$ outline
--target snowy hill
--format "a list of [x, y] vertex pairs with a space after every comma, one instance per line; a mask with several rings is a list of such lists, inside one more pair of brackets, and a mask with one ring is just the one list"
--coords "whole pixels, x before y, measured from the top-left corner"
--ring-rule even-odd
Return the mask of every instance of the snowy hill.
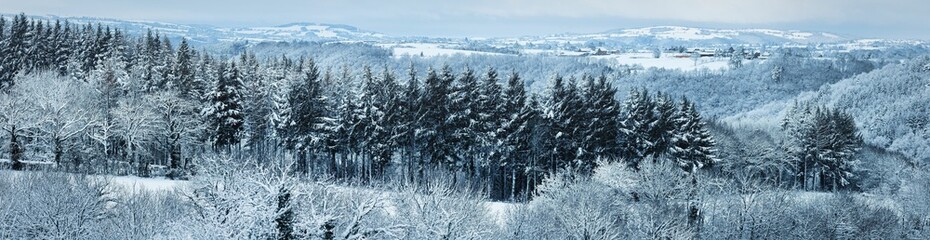
[[305, 41], [328, 40], [363, 41], [373, 41], [385, 39], [387, 36], [379, 33], [364, 31], [352, 26], [335, 24], [301, 23], [294, 23], [271, 27], [260, 27], [233, 29], [220, 29], [221, 32], [227, 33], [233, 38], [221, 38], [220, 41], [243, 39], [258, 41], [291, 41], [300, 40]]
[[[632, 44], [683, 44], [688, 43], [702, 45], [729, 44], [784, 44], [793, 43], [797, 44], [816, 43], [831, 43], [848, 41], [848, 38], [836, 34], [817, 32], [810, 32], [791, 30], [753, 29], [714, 29], [673, 26], [658, 26], [653, 27], [612, 30], [600, 33], [586, 34], [562, 34], [543, 37], [535, 40], [544, 41], [553, 41], [576, 42], [597, 41], [614, 42]], [[524, 38], [521, 40], [533, 40], [533, 38]]]
[[[64, 20], [81, 24], [101, 24], [122, 29], [130, 34], [144, 34], [150, 29], [166, 35], [170, 38], [186, 37], [197, 43], [213, 43], [246, 40], [254, 42], [275, 41], [348, 41], [391, 42], [407, 39], [429, 40], [429, 38], [404, 37], [394, 37], [377, 32], [362, 30], [353, 26], [338, 24], [306, 23], [295, 23], [266, 27], [223, 28], [205, 25], [189, 25], [150, 21], [142, 21], [84, 17], [67, 17], [48, 15], [46, 16], [32, 16], [39, 19]], [[657, 44], [662, 45], [678, 44], [701, 45], [736, 44], [786, 44], [831, 43], [847, 42], [853, 39], [831, 33], [765, 29], [716, 29], [673, 26], [657, 26], [641, 28], [619, 29], [598, 33], [564, 34], [545, 36], [531, 36], [516, 38], [492, 38], [482, 40], [493, 42], [570, 42], [574, 43], [594, 41], [647, 45]], [[8, 18], [13, 14], [2, 14]]]
[[[380, 33], [365, 31], [349, 25], [310, 23], [295, 23], [269, 27], [224, 28], [206, 25], [189, 25], [150, 21], [123, 20], [103, 18], [81, 17], [66, 17], [49, 15], [47, 16], [30, 16], [38, 19], [42, 19], [51, 21], [60, 20], [78, 24], [100, 24], [120, 29], [131, 35], [144, 35], [150, 30], [160, 33], [172, 39], [188, 38], [193, 43], [207, 44], [236, 41], [264, 42], [269, 41], [375, 41], [386, 40], [388, 36]], [[6, 17], [11, 17], [13, 14], [2, 14]]]
[[899, 64], [893, 64], [871, 72], [859, 75], [831, 84], [824, 85], [817, 90], [802, 93], [793, 99], [772, 102], [757, 109], [729, 117], [723, 120], [736, 124], [762, 124], [776, 127], [781, 118], [793, 102], [811, 102], [815, 106], [821, 105], [844, 110], [853, 115], [865, 141], [871, 144], [903, 153], [909, 157], [926, 162], [930, 162], [930, 126], [927, 114], [930, 110], [930, 60], [923, 58]]

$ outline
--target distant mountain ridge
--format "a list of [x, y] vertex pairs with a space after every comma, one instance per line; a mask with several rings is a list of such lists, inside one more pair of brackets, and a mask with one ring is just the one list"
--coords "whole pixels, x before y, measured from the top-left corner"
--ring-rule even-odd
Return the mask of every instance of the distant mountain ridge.
[[[48, 15], [44, 16], [30, 16], [38, 19], [57, 20], [66, 20], [73, 23], [85, 24], [87, 23], [108, 25], [122, 29], [130, 34], [144, 34], [151, 29], [170, 38], [187, 38], [193, 42], [204, 44], [239, 41], [262, 42], [297, 41], [350, 41], [383, 42], [416, 39], [431, 39], [412, 36], [393, 36], [372, 31], [363, 30], [350, 25], [301, 22], [268, 27], [225, 28], [206, 25], [190, 25], [151, 21], [141, 21], [88, 17], [64, 17]], [[788, 30], [758, 29], [719, 29], [673, 26], [657, 26], [653, 27], [618, 29], [597, 33], [563, 34], [514, 38], [490, 38], [486, 40], [506, 40], [526, 42], [541, 41], [605, 41], [623, 44], [662, 45], [672, 45], [676, 44], [689, 45], [750, 44], [800, 44], [849, 42], [855, 39], [831, 33]], [[13, 14], [3, 14], [8, 18]]]
[[[151, 21], [142, 21], [87, 17], [65, 17], [50, 15], [44, 16], [29, 16], [38, 19], [43, 19], [52, 21], [59, 20], [66, 21], [77, 24], [101, 24], [121, 29], [129, 34], [138, 35], [146, 34], [150, 30], [174, 39], [184, 37], [195, 43], [207, 44], [223, 42], [241, 41], [262, 42], [297, 41], [380, 41], [388, 39], [387, 35], [375, 32], [362, 30], [356, 27], [342, 24], [330, 24], [302, 22], [268, 27], [256, 27], [226, 28], [207, 25], [190, 25]], [[13, 14], [4, 14], [5, 17], [11, 17]]]
[[821, 32], [813, 32], [793, 30], [755, 29], [718, 29], [675, 26], [658, 26], [654, 27], [618, 29], [598, 33], [578, 34], [561, 34], [542, 37], [547, 40], [582, 41], [607, 41], [636, 44], [672, 44], [697, 43], [702, 45], [725, 44], [784, 44], [793, 43], [797, 44], [820, 43], [833, 43], [850, 41], [850, 38], [836, 34]]

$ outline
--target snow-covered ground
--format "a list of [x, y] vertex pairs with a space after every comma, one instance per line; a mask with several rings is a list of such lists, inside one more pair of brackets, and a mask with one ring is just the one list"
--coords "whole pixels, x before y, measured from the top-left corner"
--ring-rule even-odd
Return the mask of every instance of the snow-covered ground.
[[689, 57], [677, 57], [673, 55], [664, 53], [658, 58], [654, 58], [652, 53], [623, 53], [614, 55], [590, 56], [596, 59], [605, 59], [616, 65], [638, 65], [648, 69], [653, 67], [657, 68], [674, 69], [678, 69], [687, 71], [700, 69], [719, 70], [728, 68], [727, 59], [719, 58], [701, 58], [696, 62]]
[[[189, 182], [181, 180], [173, 180], [162, 178], [146, 178], [134, 176], [122, 176], [100, 175], [88, 175], [87, 177], [104, 180], [108, 181], [112, 186], [121, 191], [125, 191], [128, 193], [137, 193], [142, 191], [155, 192], [170, 192], [175, 190], [179, 190], [187, 186]], [[23, 174], [27, 174], [38, 173], [35, 171], [22, 171], [0, 170], [0, 176], [19, 176]]]
[[[178, 180], [173, 180], [162, 178], [148, 178], [133, 176], [90, 175], [91, 178], [106, 180], [119, 191], [132, 194], [148, 192], [149, 193], [161, 193], [187, 190], [190, 185], [190, 181]], [[484, 206], [490, 216], [498, 225], [502, 226], [506, 224], [507, 216], [517, 207], [517, 203], [493, 202], [484, 202]], [[390, 193], [375, 189], [368, 188], [350, 187], [335, 185], [329, 185], [331, 187], [345, 191], [352, 190], [361, 190], [367, 192], [380, 192], [385, 196]], [[33, 171], [22, 171], [0, 170], [0, 176], [18, 176], [24, 174], [37, 173]], [[385, 203], [386, 209], [389, 211], [394, 208], [392, 203]]]
[[515, 209], [518, 205], [516, 203], [494, 202], [487, 202], [484, 204], [487, 210], [489, 215], [494, 218], [495, 222], [500, 226], [506, 225], [507, 218]]
[[188, 186], [188, 181], [164, 179], [165, 178], [146, 178], [134, 176], [95, 176], [101, 178], [108, 179], [110, 183], [124, 190], [136, 193], [141, 191], [158, 192], [170, 192], [176, 190], [180, 190], [183, 188]]
[[465, 50], [446, 48], [443, 44], [435, 43], [406, 43], [402, 44], [379, 44], [378, 46], [385, 48], [392, 49], [394, 57], [411, 56], [433, 57], [440, 56], [449, 56], [461, 54], [466, 56], [475, 54], [492, 55], [503, 55], [500, 53], [485, 52], [477, 51]]

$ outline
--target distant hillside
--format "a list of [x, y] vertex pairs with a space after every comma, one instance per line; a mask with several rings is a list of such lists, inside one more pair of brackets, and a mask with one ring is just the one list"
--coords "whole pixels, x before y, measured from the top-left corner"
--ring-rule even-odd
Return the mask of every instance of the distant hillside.
[[[269, 27], [223, 28], [206, 25], [189, 25], [150, 21], [137, 21], [102, 18], [82, 17], [38, 16], [33, 17], [37, 19], [60, 20], [80, 24], [100, 24], [120, 29], [131, 35], [142, 35], [150, 30], [155, 31], [172, 39], [188, 38], [191, 42], [199, 44], [208, 44], [246, 40], [252, 42], [283, 41], [380, 41], [389, 37], [380, 33], [361, 30], [352, 26], [336, 24], [304, 23], [295, 23]], [[13, 15], [5, 14], [4, 16], [8, 17]]]
[[[596, 41], [631, 44], [677, 45], [679, 44], [700, 45], [754, 44], [787, 44], [832, 43], [849, 41], [850, 39], [836, 34], [817, 32], [791, 31], [764, 29], [714, 29], [671, 26], [659, 26], [655, 27], [613, 30], [600, 33], [586, 34], [562, 34], [543, 37], [535, 39], [541, 41], [564, 41], [568, 42], [589, 41]], [[522, 40], [533, 40], [533, 37], [527, 37]]]
[[[854, 116], [863, 136], [867, 142], [893, 150], [902, 152], [910, 157], [921, 160], [925, 163], [930, 163], [930, 58], [912, 60], [902, 64], [893, 64], [877, 70], [840, 81], [836, 83], [825, 85], [816, 91], [803, 93], [795, 99], [799, 102], [810, 101], [818, 105], [824, 105], [846, 110]], [[758, 123], [762, 121], [769, 125], [776, 124], [778, 119], [771, 116], [783, 116], [784, 108], [794, 102], [789, 100], [773, 103], [755, 110], [729, 118], [728, 121], [742, 123]]]

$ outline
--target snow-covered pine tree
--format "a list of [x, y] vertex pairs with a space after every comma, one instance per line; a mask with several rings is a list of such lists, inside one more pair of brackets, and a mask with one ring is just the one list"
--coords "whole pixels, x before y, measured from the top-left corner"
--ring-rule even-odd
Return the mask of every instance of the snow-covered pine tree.
[[554, 172], [559, 168], [558, 164], [563, 155], [565, 133], [563, 129], [564, 109], [563, 105], [566, 97], [566, 93], [564, 80], [561, 75], [556, 74], [553, 78], [552, 83], [549, 89], [549, 94], [541, 105], [542, 111], [542, 121], [546, 126], [546, 136], [541, 139], [543, 142], [539, 145], [545, 146], [541, 156], [542, 164], [546, 172]]
[[375, 78], [371, 76], [370, 69], [365, 68], [365, 83], [363, 97], [363, 108], [370, 121], [367, 145], [372, 158], [372, 169], [374, 176], [380, 177], [390, 161], [394, 150], [397, 145], [397, 139], [403, 131], [398, 125], [401, 117], [399, 109], [402, 103], [399, 97], [399, 87], [393, 74], [387, 69], [383, 70], [381, 78]]
[[60, 75], [64, 76], [68, 75], [68, 65], [72, 52], [72, 44], [73, 42], [70, 23], [66, 22], [63, 25], [60, 20], [56, 20], [54, 34], [51, 41], [53, 46], [52, 51], [51, 67]]
[[531, 137], [533, 133], [534, 121], [538, 115], [533, 106], [527, 103], [527, 94], [525, 88], [525, 84], [516, 72], [512, 72], [508, 78], [507, 85], [503, 92], [503, 122], [499, 134], [499, 138], [502, 142], [500, 151], [502, 152], [500, 165], [503, 172], [507, 176], [505, 180], [508, 191], [506, 193], [511, 200], [515, 199], [517, 194], [524, 188], [522, 183], [526, 177], [526, 172], [532, 148]]
[[423, 124], [422, 121], [424, 110], [421, 104], [421, 88], [420, 83], [417, 77], [417, 72], [412, 62], [408, 69], [408, 78], [405, 88], [401, 97], [403, 102], [401, 112], [402, 116], [399, 124], [402, 128], [402, 134], [398, 140], [404, 151], [404, 157], [405, 169], [407, 176], [404, 177], [410, 182], [415, 182], [418, 175], [413, 173], [418, 171], [425, 164], [421, 154], [418, 156], [421, 146], [421, 141]]
[[[176, 89], [178, 83], [172, 81], [177, 78], [172, 74], [174, 73], [175, 53], [171, 42], [166, 35], [163, 35], [161, 43], [156, 60], [157, 64], [156, 70], [163, 87], [155, 90], [168, 89]], [[246, 80], [243, 77], [241, 67], [238, 71], [241, 79]]]
[[646, 90], [641, 91], [634, 89], [630, 91], [621, 113], [620, 134], [619, 141], [621, 156], [627, 161], [629, 165], [635, 169], [639, 169], [639, 163], [649, 154], [648, 149], [652, 149], [655, 143], [648, 138], [651, 127], [655, 125], [656, 118], [654, 114], [654, 103]]
[[211, 55], [207, 53], [203, 53], [200, 57], [197, 63], [194, 84], [190, 86], [190, 98], [204, 102], [208, 101], [206, 94], [214, 88], [217, 71], [216, 70], [217, 63], [213, 59]]
[[689, 206], [688, 209], [688, 224], [696, 232], [700, 232], [702, 221], [701, 211], [698, 207], [698, 189], [697, 170], [711, 165], [719, 161], [716, 156], [715, 142], [713, 138], [707, 130], [703, 121], [700, 115], [695, 108], [695, 104], [683, 97], [681, 103], [677, 116], [675, 118], [675, 123], [677, 130], [672, 139], [669, 153], [672, 158], [691, 178], [691, 187], [688, 197]]
[[821, 136], [833, 141], [826, 147], [824, 163], [825, 168], [823, 189], [835, 191], [842, 188], [850, 186], [855, 177], [853, 174], [854, 161], [856, 161], [855, 155], [862, 146], [863, 141], [855, 125], [854, 118], [849, 114], [840, 110], [833, 110], [825, 112], [829, 119], [830, 129], [829, 135]]
[[803, 182], [805, 189], [813, 189], [833, 191], [849, 186], [854, 176], [852, 170], [855, 154], [861, 146], [862, 140], [858, 133], [853, 118], [849, 115], [840, 111], [818, 106], [813, 112], [810, 124], [803, 129], [800, 141], [803, 170], [798, 173], [803, 175]]
[[655, 143], [648, 149], [646, 149], [646, 154], [656, 157], [668, 153], [671, 146], [672, 137], [677, 129], [676, 122], [676, 113], [678, 110], [675, 101], [669, 96], [660, 92], [656, 94], [654, 103], [655, 112], [654, 114], [655, 120], [653, 124], [649, 129], [649, 133], [648, 137], [649, 141]]
[[143, 90], [147, 92], [155, 91], [157, 89], [162, 89], [166, 83], [161, 73], [163, 69], [161, 57], [163, 55], [162, 50], [163, 45], [158, 34], [156, 34], [149, 30], [142, 43], [139, 63], [136, 67], [141, 68], [137, 71], [141, 74], [141, 78], [145, 84]]
[[10, 27], [10, 31], [6, 41], [6, 45], [4, 49], [5, 53], [0, 64], [5, 71], [0, 72], [0, 89], [5, 89], [13, 85], [14, 77], [22, 71], [28, 65], [27, 58], [31, 39], [30, 24], [24, 13], [14, 17]]
[[582, 134], [583, 138], [581, 144], [582, 151], [581, 164], [578, 169], [586, 173], [591, 171], [599, 158], [606, 159], [613, 159], [617, 157], [619, 149], [617, 143], [619, 122], [618, 118], [620, 113], [620, 105], [615, 98], [616, 90], [607, 80], [606, 75], [602, 75], [596, 79], [591, 76], [585, 76], [586, 87], [584, 95], [584, 113], [586, 121], [581, 123], [586, 125]]
[[562, 76], [556, 75], [553, 79], [549, 94], [545, 104], [544, 116], [548, 126], [550, 134], [547, 146], [551, 146], [550, 153], [545, 156], [547, 170], [553, 172], [569, 166], [576, 167], [576, 162], [579, 152], [580, 132], [577, 132], [585, 127], [581, 125], [583, 114], [583, 104], [575, 78], [570, 78], [567, 84]]
[[288, 101], [290, 108], [289, 135], [287, 139], [287, 146], [291, 149], [297, 150], [297, 155], [298, 159], [297, 166], [298, 170], [307, 173], [309, 167], [307, 157], [313, 154], [314, 147], [318, 146], [325, 137], [322, 134], [322, 126], [325, 115], [325, 100], [320, 83], [320, 73], [314, 61], [311, 59], [305, 62], [297, 81], [293, 83], [289, 92]]
[[689, 173], [693, 173], [697, 170], [711, 165], [718, 161], [715, 155], [715, 141], [706, 128], [704, 123], [694, 104], [687, 99], [683, 97], [678, 113], [675, 118], [675, 125], [677, 129], [671, 140], [669, 152], [672, 157], [682, 169]]
[[217, 69], [217, 73], [214, 90], [208, 94], [209, 101], [207, 110], [205, 114], [209, 123], [209, 134], [213, 134], [211, 138], [214, 149], [219, 150], [225, 147], [229, 151], [229, 146], [234, 145], [239, 143], [243, 126], [244, 118], [242, 110], [242, 98], [241, 93], [243, 86], [236, 66], [234, 62], [227, 63], [220, 63]]
[[451, 138], [449, 142], [457, 150], [452, 163], [457, 170], [463, 170], [467, 173], [473, 176], [477, 172], [480, 160], [477, 154], [478, 144], [479, 126], [480, 96], [478, 79], [470, 68], [466, 67], [456, 83], [450, 95], [448, 124], [451, 129]]
[[6, 24], [7, 26], [6, 18], [0, 15], [0, 91], [6, 88], [5, 86], [10, 85], [7, 82], [10, 77], [6, 76], [11, 68], [12, 56], [9, 51], [9, 43], [8, 34], [6, 34]]
[[565, 97], [562, 102], [561, 107], [560, 131], [563, 133], [559, 147], [562, 148], [559, 152], [563, 154], [560, 158], [560, 163], [561, 167], [570, 166], [576, 171], [585, 170], [584, 164], [580, 157], [582, 154], [581, 143], [586, 136], [582, 134], [587, 130], [586, 122], [591, 121], [590, 117], [586, 114], [584, 106], [584, 101], [581, 95], [582, 93], [576, 77], [570, 77], [565, 87]]
[[429, 160], [430, 164], [445, 164], [448, 156], [452, 152], [451, 147], [448, 143], [451, 130], [446, 120], [449, 116], [451, 85], [455, 78], [449, 66], [445, 65], [438, 74], [431, 67], [428, 71], [424, 84], [423, 97], [421, 103], [424, 110], [423, 119], [423, 152]]
[[268, 79], [267, 88], [267, 93], [270, 100], [270, 107], [271, 111], [268, 116], [269, 132], [269, 143], [272, 148], [274, 153], [278, 153], [278, 147], [282, 146], [286, 147], [285, 142], [288, 132], [290, 117], [290, 108], [288, 96], [289, 96], [292, 83], [289, 71], [286, 64], [288, 58], [282, 57], [282, 58], [273, 60], [267, 68], [267, 75]]
[[501, 86], [498, 83], [498, 72], [493, 68], [489, 67], [484, 77], [480, 83], [479, 90], [478, 118], [476, 130], [478, 130], [478, 158], [484, 160], [481, 164], [488, 187], [488, 191], [492, 193], [492, 198], [497, 199], [503, 199], [506, 194], [504, 190], [504, 170], [501, 161], [502, 160], [501, 149], [503, 146], [502, 129], [506, 117], [504, 113], [504, 105]]
[[179, 93], [182, 98], [190, 100], [199, 100], [201, 95], [196, 90], [202, 88], [196, 78], [194, 60], [194, 52], [189, 45], [186, 38], [182, 38], [178, 48], [174, 64], [173, 74], [174, 78], [173, 81], [177, 87]]
[[36, 20], [32, 22], [32, 26], [30, 30], [31, 34], [31, 38], [30, 43], [27, 47], [27, 65], [25, 66], [26, 72], [30, 72], [37, 71], [45, 67], [48, 58], [47, 49], [49, 46], [46, 35], [46, 27], [44, 23]]

